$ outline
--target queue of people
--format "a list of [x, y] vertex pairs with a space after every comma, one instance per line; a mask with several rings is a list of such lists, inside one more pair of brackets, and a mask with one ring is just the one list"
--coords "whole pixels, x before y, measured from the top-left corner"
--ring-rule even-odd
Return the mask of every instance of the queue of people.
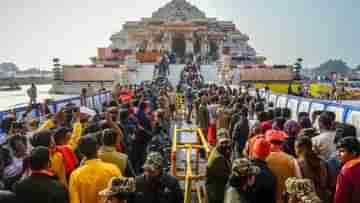
[[58, 112], [49, 112], [44, 122], [32, 118], [20, 123], [15, 119], [3, 121], [2, 126], [6, 125], [6, 139], [0, 149], [0, 202], [48, 203], [52, 202], [61, 203], [156, 203], [181, 203], [184, 199], [179, 181], [168, 173], [168, 157], [164, 148], [170, 144], [172, 122], [179, 117], [178, 94], [185, 95], [186, 122], [193, 123], [202, 130], [210, 146], [211, 152], [208, 158], [205, 185], [210, 203], [256, 203], [260, 202], [289, 203], [360, 203], [360, 144], [354, 126], [336, 122], [336, 114], [326, 111], [302, 112], [295, 116], [288, 108], [277, 108], [258, 95], [251, 96], [248, 89], [243, 90], [214, 85], [205, 85], [198, 87], [189, 86], [185, 89], [164, 88], [159, 91], [152, 91], [143, 86], [124, 86], [116, 85], [112, 92], [112, 99], [103, 104], [102, 112], [97, 112], [89, 108], [68, 104]]

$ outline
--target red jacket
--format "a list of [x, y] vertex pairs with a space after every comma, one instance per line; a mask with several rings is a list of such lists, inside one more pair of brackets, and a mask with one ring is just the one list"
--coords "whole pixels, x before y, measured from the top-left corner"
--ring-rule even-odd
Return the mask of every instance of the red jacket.
[[360, 203], [360, 157], [359, 157], [355, 159], [347, 162], [342, 168], [340, 173], [337, 178], [336, 192], [335, 193], [334, 203]]

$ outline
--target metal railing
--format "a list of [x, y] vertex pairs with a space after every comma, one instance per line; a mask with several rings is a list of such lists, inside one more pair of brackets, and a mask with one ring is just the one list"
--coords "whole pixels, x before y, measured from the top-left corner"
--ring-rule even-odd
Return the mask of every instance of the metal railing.
[[[200, 150], [203, 150], [205, 154], [205, 160], [207, 160], [209, 155], [210, 151], [208, 144], [203, 133], [200, 128], [192, 129], [194, 128], [178, 129], [176, 128], [174, 131], [172, 147], [171, 158], [171, 174], [179, 180], [185, 181], [184, 192], [184, 203], [190, 203], [192, 199], [192, 193], [196, 193], [196, 198], [198, 202], [205, 203], [207, 202], [207, 195], [205, 186], [200, 182], [206, 180], [206, 175], [200, 173]], [[186, 165], [184, 174], [179, 174], [177, 171], [177, 158], [178, 150], [185, 150], [186, 154]], [[189, 133], [196, 138], [190, 141], [185, 142], [180, 140], [178, 136], [182, 133]], [[192, 160], [192, 155], [194, 149], [195, 151], [195, 160]], [[195, 171], [193, 171], [193, 164], [195, 164]]]

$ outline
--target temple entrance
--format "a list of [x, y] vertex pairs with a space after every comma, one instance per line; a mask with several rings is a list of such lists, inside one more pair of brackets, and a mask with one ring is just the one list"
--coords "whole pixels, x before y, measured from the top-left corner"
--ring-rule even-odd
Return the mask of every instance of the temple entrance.
[[210, 41], [210, 55], [212, 58], [212, 60], [217, 60], [218, 58], [218, 46], [214, 41]]
[[177, 60], [181, 60], [185, 58], [186, 50], [186, 44], [185, 40], [184, 35], [175, 35], [173, 39], [172, 40], [172, 52], [176, 54]]
[[196, 39], [194, 45], [194, 52], [196, 55], [201, 53], [201, 40], [200, 39]]

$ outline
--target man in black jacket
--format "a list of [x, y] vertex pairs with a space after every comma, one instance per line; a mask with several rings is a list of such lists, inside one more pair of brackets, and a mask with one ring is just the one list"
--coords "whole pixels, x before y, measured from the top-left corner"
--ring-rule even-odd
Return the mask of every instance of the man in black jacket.
[[270, 143], [263, 138], [260, 138], [255, 141], [254, 146], [252, 157], [252, 163], [256, 166], [260, 168], [260, 173], [256, 176], [256, 180], [250, 192], [250, 198], [251, 202], [259, 202], [276, 203], [276, 192], [277, 180], [275, 175], [271, 171], [267, 165], [266, 161], [265, 161], [267, 157], [270, 153]]
[[15, 191], [16, 195], [21, 203], [68, 203], [68, 195], [67, 191], [63, 185], [58, 181], [52, 172], [50, 172], [50, 161], [49, 152], [48, 148], [44, 147], [37, 147], [32, 150], [30, 157], [30, 167], [32, 171], [31, 175], [16, 183], [15, 187]]
[[147, 157], [144, 166], [144, 174], [136, 177], [136, 191], [134, 195], [128, 203], [181, 203], [183, 202], [183, 195], [178, 181], [173, 177], [167, 174], [162, 171], [163, 159], [159, 152], [151, 152]]

